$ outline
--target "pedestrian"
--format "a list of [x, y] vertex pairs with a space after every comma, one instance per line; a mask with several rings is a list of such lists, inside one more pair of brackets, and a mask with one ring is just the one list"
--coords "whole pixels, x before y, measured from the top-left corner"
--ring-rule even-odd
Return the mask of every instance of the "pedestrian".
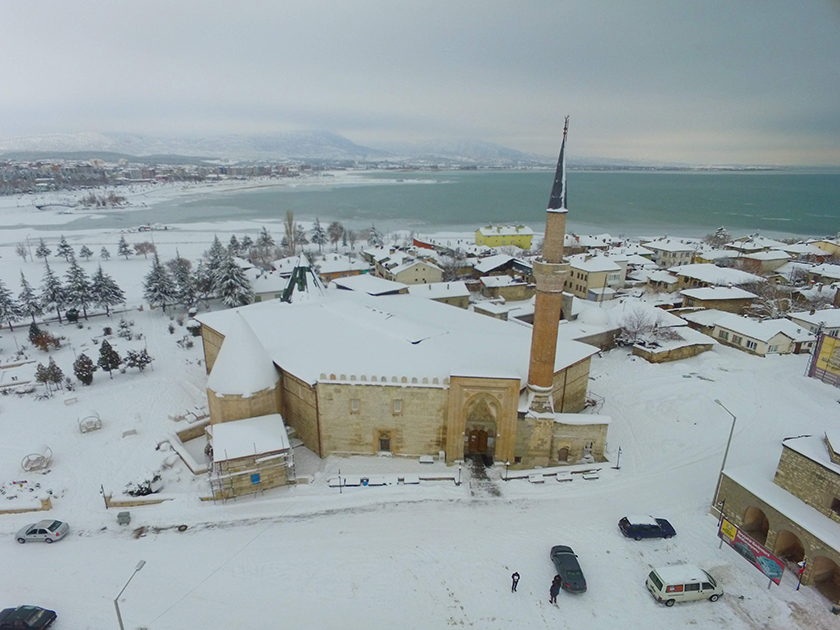
[[561, 579], [559, 575], [556, 575], [552, 582], [550, 589], [550, 598], [549, 603], [553, 604], [557, 604], [556, 598], [561, 588]]
[[516, 592], [517, 589], [517, 585], [520, 578], [520, 576], [518, 572], [514, 572], [511, 577], [512, 579], [512, 583], [511, 592]]

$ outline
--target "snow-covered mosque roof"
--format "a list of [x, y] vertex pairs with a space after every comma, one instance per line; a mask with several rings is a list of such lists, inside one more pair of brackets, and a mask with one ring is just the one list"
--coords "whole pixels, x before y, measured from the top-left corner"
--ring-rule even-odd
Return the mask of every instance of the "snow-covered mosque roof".
[[207, 382], [207, 387], [217, 395], [237, 395], [248, 397], [257, 392], [274, 387], [279, 379], [279, 373], [262, 343], [244, 317], [232, 311], [232, 316], [227, 323], [225, 337]]
[[[246, 320], [271, 359], [285, 370], [311, 384], [323, 380], [372, 380], [401, 383], [404, 376], [407, 383], [433, 384], [455, 374], [479, 377], [518, 378], [523, 388], [527, 383], [531, 335], [530, 327], [502, 321], [430, 300], [404, 295], [372, 297], [362, 292], [331, 290], [321, 300], [291, 304], [273, 301], [199, 315], [196, 319], [224, 336], [228, 336], [239, 318]], [[598, 352], [598, 348], [575, 341], [558, 341], [554, 371], [568, 367]]]

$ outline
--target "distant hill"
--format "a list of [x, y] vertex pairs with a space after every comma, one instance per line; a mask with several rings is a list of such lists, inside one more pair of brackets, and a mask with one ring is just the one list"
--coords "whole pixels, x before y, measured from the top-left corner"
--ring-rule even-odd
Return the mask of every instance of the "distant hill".
[[522, 152], [498, 144], [473, 140], [448, 140], [444, 141], [415, 144], [393, 143], [380, 145], [380, 147], [397, 157], [408, 159], [435, 162], [452, 162], [464, 164], [535, 165], [543, 166], [552, 164], [556, 158]]

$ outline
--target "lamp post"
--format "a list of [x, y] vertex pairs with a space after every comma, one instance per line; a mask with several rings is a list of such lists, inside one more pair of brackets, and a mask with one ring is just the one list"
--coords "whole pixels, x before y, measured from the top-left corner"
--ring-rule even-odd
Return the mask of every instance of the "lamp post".
[[721, 484], [723, 472], [727, 459], [732, 439], [737, 418], [736, 416], [723, 405], [719, 399], [715, 399], [714, 402], [726, 411], [732, 418], [732, 423], [719, 475], [716, 486], [716, 489], [713, 497], [712, 506], [717, 507], [717, 499]]
[[145, 560], [140, 560], [137, 564], [133, 572], [129, 578], [114, 600], [113, 599], [116, 612], [120, 630], [124, 630], [124, 627], [119, 607], [119, 599], [136, 573], [140, 571], [145, 565]]

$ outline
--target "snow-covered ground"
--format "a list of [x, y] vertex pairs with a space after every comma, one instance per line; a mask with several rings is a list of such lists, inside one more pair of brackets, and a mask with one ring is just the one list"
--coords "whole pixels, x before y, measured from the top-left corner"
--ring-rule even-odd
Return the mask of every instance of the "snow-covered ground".
[[[58, 610], [57, 630], [115, 627], [113, 600], [141, 558], [148, 563], [127, 588], [121, 606], [126, 627], [158, 629], [257, 627], [430, 628], [474, 626], [486, 629], [579, 627], [596, 628], [830, 628], [837, 624], [827, 601], [811, 587], [796, 591], [796, 579], [787, 572], [780, 586], [768, 590], [766, 580], [729, 548], [718, 549], [715, 518], [708, 513], [732, 418], [713, 401], [720, 399], [738, 418], [728, 465], [757, 464], [772, 474], [785, 436], [822, 432], [834, 423], [840, 391], [804, 376], [808, 356], [754, 357], [725, 346], [681, 362], [652, 365], [619, 349], [593, 359], [590, 390], [606, 399], [601, 413], [611, 416], [608, 464], [603, 465], [600, 479], [536, 485], [524, 480], [504, 482], [501, 468], [490, 472], [500, 496], [473, 485], [465, 468], [460, 486], [444, 481], [338, 490], [327, 483], [335, 475], [458, 470], [397, 458], [319, 458], [297, 448], [298, 473], [310, 476], [312, 482], [222, 504], [199, 501], [208, 484], [178, 463], [164, 471], [166, 504], [133, 508], [129, 527], [116, 525], [116, 509], [105, 510], [100, 486], [112, 493], [158, 467], [173, 453], [154, 449], [160, 436], [185, 427], [168, 417], [206, 403], [201, 344], [185, 350], [176, 344], [188, 331], [157, 311], [141, 310], [140, 280], [151, 262], [135, 255], [128, 261], [115, 255], [119, 232], [72, 232], [67, 239], [77, 249], [86, 243], [98, 257], [82, 264], [90, 273], [98, 262], [99, 247], [106, 244], [113, 257], [102, 265], [126, 291], [129, 311], [109, 318], [99, 314], [78, 326], [50, 322], [48, 331], [66, 338], [62, 349], [49, 354], [69, 376], [74, 355], [84, 351], [96, 358], [103, 327], [131, 320], [135, 339], [111, 338], [118, 352], [146, 347], [156, 361], [145, 372], [95, 373], [93, 385], [46, 400], [0, 395], [0, 485], [13, 499], [0, 498], [4, 506], [52, 491], [52, 512], [0, 516], [0, 607], [29, 603]], [[650, 567], [685, 561], [698, 564], [718, 578], [727, 593], [718, 603], [681, 604], [669, 610], [654, 603], [643, 584]], [[258, 224], [245, 222], [219, 225], [191, 225], [153, 234], [162, 258], [199, 256], [217, 233], [225, 243], [231, 233], [256, 235]], [[547, 552], [555, 544], [570, 544], [578, 554], [590, 589], [583, 595], [562, 594], [557, 609], [546, 602], [553, 571]], [[629, 512], [668, 517], [679, 532], [673, 540], [633, 542], [620, 536], [616, 522]], [[4, 230], [0, 245], [0, 278], [17, 294], [21, 269], [36, 288], [43, 274], [43, 262], [23, 262], [13, 253], [20, 236]], [[15, 544], [14, 532], [45, 515], [71, 523], [69, 538], [55, 545]], [[23, 474], [20, 459], [47, 446], [55, 452], [49, 474]], [[6, 364], [18, 345], [28, 345], [26, 326], [0, 330], [0, 363]], [[102, 416], [102, 430], [81, 435], [76, 420], [92, 408]], [[509, 593], [509, 575], [516, 570], [523, 576], [516, 594]], [[42, 486], [29, 493], [10, 484], [22, 480]], [[51, 256], [50, 263], [62, 276], [68, 265]], [[29, 359], [46, 363], [48, 355], [30, 349]], [[34, 363], [14, 369], [20, 383]], [[146, 233], [125, 235], [131, 243], [152, 238]], [[621, 469], [611, 468], [621, 446]], [[54, 251], [57, 234], [47, 233]]]

